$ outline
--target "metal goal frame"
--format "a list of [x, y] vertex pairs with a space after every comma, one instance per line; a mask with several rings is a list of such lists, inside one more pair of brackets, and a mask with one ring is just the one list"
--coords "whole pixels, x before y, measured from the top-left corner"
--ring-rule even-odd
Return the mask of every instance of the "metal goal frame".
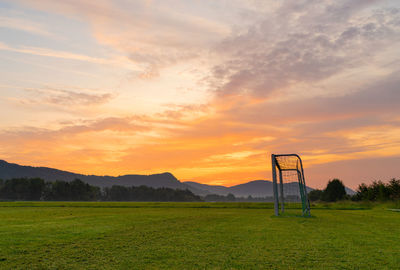
[[[297, 172], [297, 178], [299, 186], [300, 197], [302, 205], [302, 216], [310, 216], [310, 204], [308, 199], [306, 186], [305, 182], [304, 171], [302, 161], [299, 155], [295, 154], [271, 154], [272, 170], [273, 185], [274, 205], [274, 211], [276, 216], [278, 216], [285, 211], [284, 200], [284, 195], [283, 180], [282, 171], [293, 171]], [[279, 174], [279, 189], [280, 197], [278, 194], [278, 183], [277, 178]], [[290, 160], [290, 162], [285, 163], [284, 160]]]

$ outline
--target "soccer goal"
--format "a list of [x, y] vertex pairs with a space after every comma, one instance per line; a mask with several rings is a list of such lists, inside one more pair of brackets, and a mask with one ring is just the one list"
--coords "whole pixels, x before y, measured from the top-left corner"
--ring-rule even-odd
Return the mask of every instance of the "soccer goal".
[[[294, 202], [301, 203], [302, 207], [302, 216], [310, 216], [310, 205], [308, 200], [303, 168], [302, 161], [299, 155], [295, 154], [278, 154], [280, 155], [271, 154], [272, 168], [273, 188], [275, 216], [277, 216], [285, 211], [285, 204]], [[277, 178], [279, 177], [279, 196], [278, 193], [278, 183]]]

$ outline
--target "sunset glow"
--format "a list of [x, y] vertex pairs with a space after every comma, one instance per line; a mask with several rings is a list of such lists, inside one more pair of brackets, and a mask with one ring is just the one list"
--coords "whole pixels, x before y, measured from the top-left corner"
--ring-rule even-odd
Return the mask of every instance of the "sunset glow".
[[329, 179], [337, 177], [350, 187], [380, 179], [386, 181], [400, 174], [400, 1], [359, 0], [345, 1], [217, 1], [213, 0], [175, 1], [138, 0], [134, 1], [86, 1], [14, 0], [0, 2], [0, 159], [24, 165], [51, 167], [85, 174], [114, 175], [171, 172], [181, 181], [188, 180], [211, 184], [232, 185], [254, 180], [271, 178], [270, 153], [298, 153], [303, 157], [307, 186], [322, 188]]

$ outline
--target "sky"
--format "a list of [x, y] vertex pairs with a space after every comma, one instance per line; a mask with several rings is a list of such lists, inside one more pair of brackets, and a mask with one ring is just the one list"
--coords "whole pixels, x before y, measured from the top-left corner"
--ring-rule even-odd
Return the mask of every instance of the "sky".
[[171, 172], [180, 180], [229, 186], [257, 179], [271, 179], [271, 154], [298, 153], [303, 159], [307, 186], [323, 188], [329, 179], [340, 178], [348, 187], [355, 188], [360, 184], [400, 177], [400, 2], [396, 0], [267, 0], [263, 1], [249, 0], [131, 0], [67, 0], [63, 1], [41, 0], [0, 0], [0, 159], [24, 165], [51, 167], [85, 174], [114, 175]]

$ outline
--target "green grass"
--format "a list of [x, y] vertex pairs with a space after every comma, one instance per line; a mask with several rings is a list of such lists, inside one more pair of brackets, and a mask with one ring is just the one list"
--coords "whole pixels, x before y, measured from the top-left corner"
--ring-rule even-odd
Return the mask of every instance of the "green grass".
[[318, 204], [313, 207], [311, 218], [298, 217], [299, 209], [289, 209], [287, 214], [281, 217], [274, 217], [272, 204], [266, 203], [147, 203], [87, 202], [1, 202], [0, 207], [0, 269], [400, 269], [400, 212], [389, 211], [384, 207], [358, 204]]

